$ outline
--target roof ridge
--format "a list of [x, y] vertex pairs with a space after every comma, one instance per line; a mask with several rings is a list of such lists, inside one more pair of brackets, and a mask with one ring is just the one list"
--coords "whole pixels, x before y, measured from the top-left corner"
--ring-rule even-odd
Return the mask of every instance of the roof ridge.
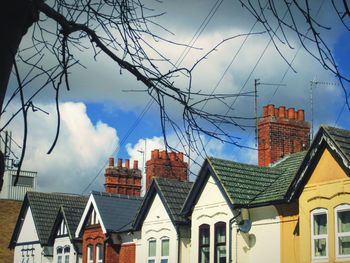
[[99, 191], [92, 191], [91, 194], [93, 195], [109, 197], [125, 199], [136, 200], [140, 200], [144, 199], [142, 197], [127, 195], [111, 193]]

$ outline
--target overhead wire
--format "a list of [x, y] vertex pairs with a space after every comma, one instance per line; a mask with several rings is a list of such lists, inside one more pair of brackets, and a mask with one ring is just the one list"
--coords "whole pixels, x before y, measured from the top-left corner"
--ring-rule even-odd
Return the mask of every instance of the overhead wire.
[[[217, 0], [207, 15], [186, 47], [177, 60], [173, 68], [177, 68], [187, 55], [196, 42], [215, 14], [221, 5], [224, 0]], [[126, 134], [121, 141], [121, 142], [112, 153], [113, 157], [125, 142], [128, 138], [133, 132], [141, 121], [144, 116], [152, 106], [154, 103], [154, 101], [151, 97], [143, 110], [135, 121], [129, 129]], [[98, 172], [92, 179], [87, 186], [83, 189], [82, 194], [84, 194], [95, 181], [99, 176], [108, 163], [108, 160], [106, 160], [103, 165], [98, 171]]]

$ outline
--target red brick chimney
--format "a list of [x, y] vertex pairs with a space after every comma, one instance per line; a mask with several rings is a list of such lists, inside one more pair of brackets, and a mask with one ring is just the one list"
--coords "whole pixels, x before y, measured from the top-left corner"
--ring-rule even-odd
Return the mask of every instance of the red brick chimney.
[[299, 152], [308, 148], [310, 143], [310, 124], [304, 120], [304, 110], [300, 109], [296, 111], [292, 108], [287, 109], [283, 106], [276, 108], [271, 104], [263, 107], [263, 115], [258, 124], [258, 162], [259, 166], [268, 166], [289, 154]]
[[138, 168], [138, 161], [135, 160], [133, 164], [133, 168], [129, 168], [130, 164], [129, 159], [125, 160], [125, 167], [122, 167], [122, 159], [118, 159], [117, 166], [114, 166], [114, 158], [109, 158], [109, 165], [105, 171], [105, 192], [112, 193], [127, 195], [132, 196], [140, 196], [141, 190], [141, 179], [142, 177], [141, 172]]
[[156, 149], [151, 152], [151, 159], [146, 162], [146, 189], [148, 190], [153, 178], [175, 178], [181, 181], [187, 181], [188, 179], [187, 170], [188, 166], [186, 162], [184, 162], [184, 156], [182, 152], [177, 153], [175, 152], [159, 151], [159, 149]]

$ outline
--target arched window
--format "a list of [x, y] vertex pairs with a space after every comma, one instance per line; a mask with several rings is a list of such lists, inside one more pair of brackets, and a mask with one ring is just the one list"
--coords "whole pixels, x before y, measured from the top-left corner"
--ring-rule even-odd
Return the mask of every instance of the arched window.
[[93, 247], [92, 245], [88, 245], [87, 248], [87, 263], [93, 263]]
[[167, 237], [163, 237], [161, 240], [161, 258], [160, 263], [168, 263], [169, 261], [169, 238]]
[[312, 232], [311, 230], [312, 250], [312, 258], [315, 259], [324, 259], [328, 257], [328, 219], [327, 210], [322, 208], [318, 209], [316, 209], [311, 212]]
[[65, 246], [63, 250], [64, 254], [64, 263], [69, 263], [70, 250], [70, 246]]
[[148, 242], [148, 261], [146, 262], [151, 263], [155, 263], [156, 261], [156, 239], [149, 239]]
[[63, 249], [62, 247], [58, 247], [56, 250], [57, 254], [57, 263], [62, 263], [62, 259]]
[[226, 223], [224, 222], [219, 222], [215, 224], [215, 247], [214, 254], [215, 252], [214, 261], [216, 263], [226, 263]]
[[96, 247], [96, 263], [103, 263], [103, 248], [102, 244], [97, 244]]
[[209, 263], [210, 257], [210, 226], [207, 224], [203, 224], [199, 226], [199, 263]]
[[337, 258], [349, 258], [350, 256], [350, 204], [344, 204], [335, 208], [335, 221], [336, 227], [335, 225], [336, 233], [336, 252]]

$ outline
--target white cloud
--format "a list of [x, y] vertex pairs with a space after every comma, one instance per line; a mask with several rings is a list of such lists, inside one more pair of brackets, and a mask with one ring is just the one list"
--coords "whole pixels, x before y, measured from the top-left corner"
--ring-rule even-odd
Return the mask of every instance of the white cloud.
[[[82, 103], [65, 102], [60, 105], [61, 115], [61, 127], [58, 142], [50, 156], [46, 154], [52, 143], [55, 133], [56, 122], [55, 109], [54, 105], [40, 105], [40, 107], [46, 111], [51, 112], [49, 116], [39, 112], [33, 113], [29, 111], [29, 126], [28, 141], [24, 163], [21, 169], [28, 170], [38, 171], [38, 186], [40, 191], [48, 191], [71, 192], [80, 193], [83, 189], [97, 174], [117, 146], [119, 140], [115, 129], [99, 121], [94, 126], [86, 112], [86, 106]], [[23, 127], [20, 118], [17, 118], [8, 129], [13, 131], [13, 135], [16, 141], [21, 142], [22, 138]], [[103, 170], [93, 185], [94, 189], [102, 190], [104, 179]]]

